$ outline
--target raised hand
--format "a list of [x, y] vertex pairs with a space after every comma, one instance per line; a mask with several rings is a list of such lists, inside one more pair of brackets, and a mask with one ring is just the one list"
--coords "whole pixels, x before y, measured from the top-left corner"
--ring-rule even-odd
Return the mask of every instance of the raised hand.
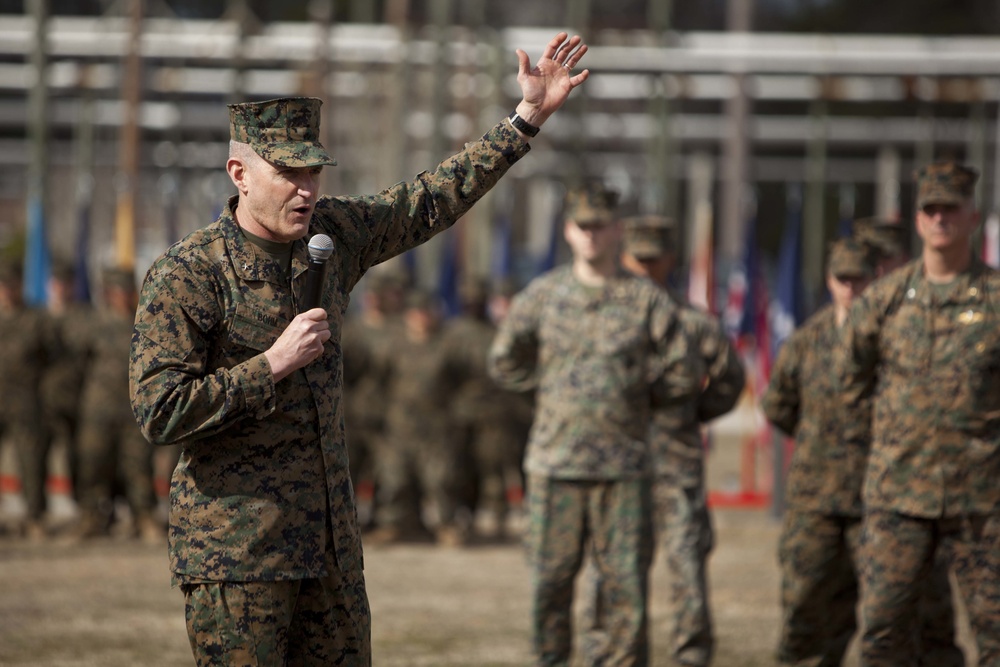
[[519, 48], [516, 52], [519, 63], [517, 79], [522, 91], [523, 98], [516, 109], [519, 116], [532, 125], [539, 126], [555, 111], [561, 107], [568, 97], [572, 89], [586, 81], [589, 76], [589, 70], [585, 69], [574, 75], [573, 71], [587, 52], [588, 48], [580, 36], [569, 37], [567, 33], [561, 31], [546, 46], [541, 57], [532, 68], [527, 53]]

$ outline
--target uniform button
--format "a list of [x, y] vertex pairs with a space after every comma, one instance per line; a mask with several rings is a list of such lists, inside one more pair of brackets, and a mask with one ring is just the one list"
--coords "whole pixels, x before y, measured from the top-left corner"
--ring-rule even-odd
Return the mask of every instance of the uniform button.
[[986, 348], [986, 343], [981, 341], [976, 343], [975, 348], [977, 352], [981, 354], [981, 353], [985, 352]]
[[909, 300], [915, 298], [916, 292], [915, 288], [910, 287], [912, 288], [907, 289], [906, 296]]
[[975, 287], [971, 287], [969, 290], [969, 295], [974, 297], [978, 295], [978, 289]]

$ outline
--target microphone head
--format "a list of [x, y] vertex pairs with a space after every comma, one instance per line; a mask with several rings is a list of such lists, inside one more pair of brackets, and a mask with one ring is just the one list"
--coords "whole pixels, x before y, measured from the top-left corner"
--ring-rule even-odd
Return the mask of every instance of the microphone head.
[[332, 254], [334, 248], [332, 239], [327, 234], [316, 234], [308, 242], [307, 248], [310, 259], [317, 262], [325, 262]]

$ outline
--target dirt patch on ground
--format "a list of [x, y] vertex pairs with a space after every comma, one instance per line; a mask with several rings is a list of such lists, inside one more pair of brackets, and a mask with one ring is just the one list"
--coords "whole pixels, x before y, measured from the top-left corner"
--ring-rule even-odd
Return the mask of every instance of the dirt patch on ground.
[[[193, 664], [184, 627], [181, 593], [170, 587], [165, 548], [111, 539], [76, 546], [34, 545], [10, 541], [0, 541], [0, 666], [90, 667], [187, 666]], [[373, 616], [374, 665], [417, 667], [529, 665], [528, 573], [520, 546], [516, 543], [456, 549], [419, 545], [366, 550], [367, 579]], [[778, 628], [778, 574], [774, 555], [778, 525], [765, 511], [720, 510], [715, 513], [719, 543], [711, 561], [712, 593], [719, 640], [718, 667], [755, 667], [775, 664], [772, 656]], [[654, 665], [669, 665], [666, 638], [669, 627], [666, 574], [659, 560], [653, 573], [651, 610]]]

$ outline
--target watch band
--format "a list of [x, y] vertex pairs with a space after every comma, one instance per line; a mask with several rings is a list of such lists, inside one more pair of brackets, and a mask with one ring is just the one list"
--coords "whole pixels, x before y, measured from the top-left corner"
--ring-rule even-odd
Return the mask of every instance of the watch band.
[[515, 110], [508, 116], [508, 120], [514, 128], [522, 132], [529, 137], [534, 137], [539, 133], [540, 128], [532, 125], [519, 116]]

